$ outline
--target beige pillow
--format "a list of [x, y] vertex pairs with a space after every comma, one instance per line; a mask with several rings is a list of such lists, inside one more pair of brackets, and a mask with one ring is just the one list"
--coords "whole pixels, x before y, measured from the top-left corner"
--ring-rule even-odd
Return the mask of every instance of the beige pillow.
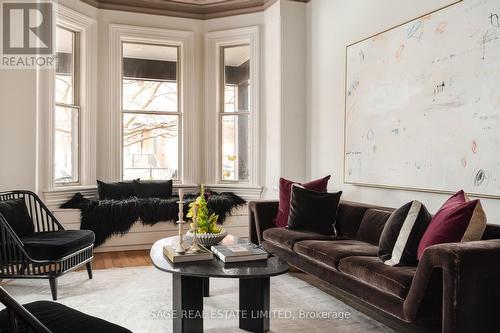
[[[469, 224], [460, 242], [476, 241], [481, 240], [483, 234], [486, 227], [487, 222], [487, 218], [480, 201], [479, 201], [475, 208]], [[465, 194], [465, 200], [470, 202], [470, 198]]]

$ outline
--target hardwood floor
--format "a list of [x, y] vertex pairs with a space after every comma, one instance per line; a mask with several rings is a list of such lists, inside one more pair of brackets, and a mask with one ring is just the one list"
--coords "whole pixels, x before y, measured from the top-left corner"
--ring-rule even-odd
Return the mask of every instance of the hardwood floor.
[[99, 269], [118, 268], [129, 267], [144, 266], [148, 266], [152, 265], [152, 263], [149, 254], [149, 250], [135, 250], [133, 251], [120, 251], [112, 252], [94, 253], [93, 269], [97, 270]]

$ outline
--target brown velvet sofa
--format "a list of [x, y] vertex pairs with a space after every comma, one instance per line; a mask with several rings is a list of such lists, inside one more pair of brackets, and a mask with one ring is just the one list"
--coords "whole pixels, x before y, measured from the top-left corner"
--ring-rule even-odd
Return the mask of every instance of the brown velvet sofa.
[[410, 323], [422, 320], [441, 320], [441, 332], [500, 332], [500, 226], [488, 224], [482, 241], [444, 244], [432, 246], [425, 250], [423, 257], [417, 267], [392, 267], [383, 264], [377, 256], [379, 238], [385, 223], [394, 209], [344, 201], [340, 203], [335, 227], [337, 236], [325, 236], [309, 232], [297, 231], [274, 227], [273, 220], [277, 213], [278, 201], [249, 202], [250, 236], [252, 242], [263, 245], [265, 249], [305, 272], [313, 275], [341, 290], [354, 299], [384, 312], [402, 321]]

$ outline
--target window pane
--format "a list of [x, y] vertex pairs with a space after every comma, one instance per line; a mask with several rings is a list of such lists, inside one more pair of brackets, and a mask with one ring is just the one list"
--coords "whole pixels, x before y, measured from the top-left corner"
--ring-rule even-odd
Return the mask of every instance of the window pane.
[[224, 88], [225, 89], [224, 94], [224, 99], [225, 103], [224, 112], [233, 112], [237, 111], [237, 86], [235, 85], [230, 84], [226, 84]]
[[133, 179], [137, 178], [146, 179], [178, 179], [178, 137], [179, 121], [178, 116], [174, 115], [129, 114], [125, 113], [123, 117], [123, 153], [124, 179]]
[[242, 112], [250, 110], [250, 57], [250, 49], [249, 45], [242, 45], [244, 46], [226, 47], [224, 49], [224, 79], [225, 83], [224, 90], [224, 112]]
[[177, 83], [174, 81], [152, 81], [129, 79], [123, 79], [123, 106], [124, 110], [136, 110], [159, 111], [177, 112], [178, 107], [177, 96]]
[[74, 104], [74, 90], [73, 86], [74, 82], [74, 45], [75, 33], [57, 26], [56, 31], [56, 50], [57, 54], [56, 67], [55, 98], [56, 103], [70, 104]]
[[222, 180], [239, 181], [245, 181], [249, 179], [249, 115], [239, 115], [235, 116], [231, 115], [224, 115], [222, 118]]
[[78, 159], [78, 109], [61, 107], [55, 107], [55, 134], [54, 138], [55, 142], [54, 149], [54, 178], [56, 183], [78, 182], [78, 177], [77, 171]]
[[137, 111], [143, 110], [152, 111], [161, 111], [178, 112], [178, 96], [177, 63], [178, 47], [130, 43], [123, 43], [123, 86], [122, 90], [123, 100], [123, 109]]

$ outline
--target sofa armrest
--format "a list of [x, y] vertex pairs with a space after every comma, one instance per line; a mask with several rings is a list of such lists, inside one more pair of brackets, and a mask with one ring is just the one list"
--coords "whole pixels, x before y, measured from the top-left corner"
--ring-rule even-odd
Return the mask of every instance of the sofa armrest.
[[251, 242], [257, 244], [261, 244], [262, 240], [262, 235], [264, 231], [270, 228], [274, 227], [274, 219], [277, 215], [279, 202], [276, 200], [268, 200], [266, 201], [252, 201], [248, 203], [249, 211], [249, 233]]
[[500, 305], [500, 289], [498, 285], [500, 278], [500, 239], [458, 243], [450, 243], [435, 245], [426, 249], [420, 262], [409, 293], [405, 303], [405, 315], [414, 318], [428, 286], [432, 272], [438, 268], [442, 271], [443, 292], [442, 297], [442, 332], [447, 332], [500, 331], [500, 316], [496, 313]]

